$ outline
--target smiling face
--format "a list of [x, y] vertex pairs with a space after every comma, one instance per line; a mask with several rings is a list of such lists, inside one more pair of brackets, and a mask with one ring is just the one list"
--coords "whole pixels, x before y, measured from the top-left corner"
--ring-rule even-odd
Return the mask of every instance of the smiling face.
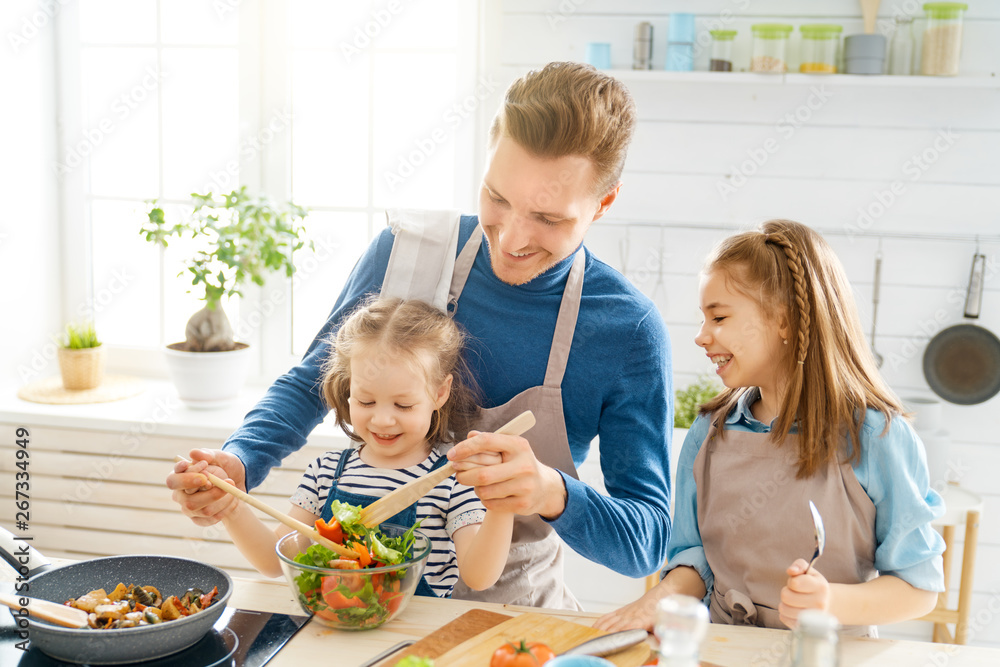
[[601, 217], [615, 199], [620, 185], [602, 196], [594, 195], [595, 167], [588, 158], [573, 155], [556, 158], [541, 158], [531, 154], [506, 135], [501, 135], [490, 150], [480, 195], [479, 219], [488, 242], [493, 271], [500, 280], [511, 285], [520, 285], [528, 282], [570, 255], [579, 247], [591, 223]]
[[413, 360], [378, 345], [368, 345], [358, 349], [350, 360], [350, 414], [352, 427], [366, 444], [361, 453], [362, 460], [375, 467], [400, 468], [411, 466], [423, 461], [429, 453], [429, 444], [426, 440], [434, 411], [446, 402], [450, 394], [452, 376], [448, 375], [439, 387], [430, 387], [425, 369], [430, 367], [429, 352], [419, 352]]
[[700, 284], [700, 306], [705, 319], [694, 341], [704, 349], [717, 368], [716, 372], [727, 388], [760, 386], [762, 397], [769, 400], [779, 398], [783, 387], [789, 347], [782, 342], [788, 338], [788, 328], [783, 314], [768, 317], [758, 302], [736, 289], [730, 276], [723, 270], [714, 270], [703, 275]]

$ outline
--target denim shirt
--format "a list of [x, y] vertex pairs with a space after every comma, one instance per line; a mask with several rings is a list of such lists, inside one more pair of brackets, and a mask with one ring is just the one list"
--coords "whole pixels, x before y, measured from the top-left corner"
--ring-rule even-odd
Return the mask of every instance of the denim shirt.
[[[944, 514], [944, 502], [940, 495], [931, 488], [924, 449], [918, 436], [907, 421], [900, 417], [893, 418], [887, 433], [882, 435], [886, 421], [880, 412], [868, 408], [860, 433], [861, 459], [853, 468], [856, 477], [876, 508], [875, 531], [876, 545], [875, 566], [879, 573], [893, 575], [920, 589], [937, 592], [944, 591], [942, 559], [944, 540], [929, 523]], [[694, 461], [709, 431], [710, 417], [702, 415], [695, 420], [685, 439], [677, 468], [674, 522], [668, 549], [668, 566], [664, 573], [684, 564], [695, 569], [704, 581], [708, 592], [712, 590], [714, 577], [706, 559], [698, 525], [696, 488], [693, 471]], [[725, 418], [726, 429], [745, 432], [768, 433], [772, 427], [755, 419], [750, 408], [759, 396], [759, 390], [755, 388], [742, 395], [735, 409]]]

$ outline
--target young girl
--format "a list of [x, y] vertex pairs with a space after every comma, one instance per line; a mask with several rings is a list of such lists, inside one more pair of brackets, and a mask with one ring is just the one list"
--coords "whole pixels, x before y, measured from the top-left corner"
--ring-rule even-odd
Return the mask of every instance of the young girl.
[[[677, 471], [677, 499], [666, 574], [659, 584], [637, 601], [600, 619], [596, 625], [608, 630], [629, 627], [652, 628], [657, 600], [674, 592], [708, 599], [712, 622], [792, 628], [801, 610], [815, 608], [829, 611], [853, 634], [874, 636], [875, 625], [916, 618], [932, 610], [943, 587], [941, 560], [943, 541], [929, 523], [944, 512], [942, 499], [932, 489], [920, 440], [902, 416], [902, 405], [881, 379], [861, 327], [850, 286], [838, 259], [820, 235], [802, 224], [777, 220], [765, 223], [759, 231], [738, 234], [723, 241], [709, 257], [700, 282], [700, 301], [705, 320], [695, 340], [705, 351], [727, 389], [703, 406], [686, 439]], [[825, 553], [809, 568], [815, 545], [809, 501], [814, 501], [826, 525]]]
[[[370, 300], [348, 318], [337, 334], [324, 373], [322, 390], [325, 400], [336, 413], [336, 422], [358, 446], [325, 454], [310, 465], [292, 497], [291, 516], [311, 526], [318, 517], [330, 521], [333, 500], [365, 506], [399, 486], [443, 465], [448, 460], [434, 445], [464, 438], [477, 409], [462, 361], [463, 334], [449, 317], [422, 301]], [[416, 594], [449, 597], [459, 576], [473, 590], [486, 589], [497, 580], [505, 565], [512, 533], [513, 513], [486, 511], [471, 487], [459, 485], [452, 475], [412, 506], [386, 522], [409, 526], [420, 520], [420, 529], [431, 539], [432, 549]], [[273, 577], [281, 574], [274, 544], [290, 530], [282, 525], [273, 533], [241, 502], [222, 521], [237, 546], [260, 572]], [[202, 461], [187, 469], [199, 473]]]

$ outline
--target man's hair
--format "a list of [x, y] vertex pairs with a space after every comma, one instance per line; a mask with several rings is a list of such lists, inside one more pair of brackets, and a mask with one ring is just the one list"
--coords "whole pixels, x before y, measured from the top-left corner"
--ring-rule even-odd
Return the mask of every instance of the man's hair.
[[511, 84], [492, 123], [489, 134], [489, 146], [494, 146], [501, 136], [507, 136], [528, 152], [539, 157], [552, 158], [577, 155], [589, 158], [595, 166], [595, 190], [600, 195], [606, 194], [619, 181], [636, 122], [636, 113], [633, 98], [623, 83], [589, 65], [571, 62], [553, 62], [541, 69], [529, 72]]

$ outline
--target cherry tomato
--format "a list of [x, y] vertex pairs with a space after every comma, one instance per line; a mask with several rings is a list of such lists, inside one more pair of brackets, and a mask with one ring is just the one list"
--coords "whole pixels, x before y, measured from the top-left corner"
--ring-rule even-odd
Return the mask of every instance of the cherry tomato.
[[547, 645], [537, 642], [526, 642], [523, 638], [519, 644], [511, 643], [504, 644], [494, 652], [490, 662], [490, 667], [536, 667], [541, 665], [555, 657], [555, 653]]

